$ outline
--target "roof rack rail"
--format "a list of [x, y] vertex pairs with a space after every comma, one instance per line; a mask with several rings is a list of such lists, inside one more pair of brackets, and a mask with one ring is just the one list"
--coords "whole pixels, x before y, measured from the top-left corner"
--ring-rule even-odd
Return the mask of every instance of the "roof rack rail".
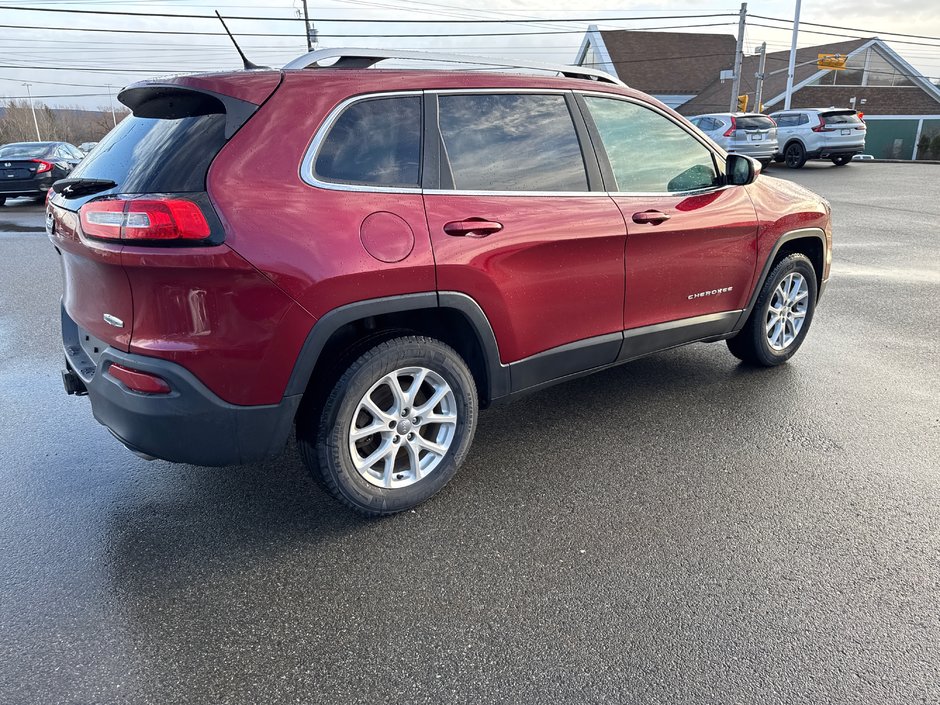
[[325, 68], [368, 68], [381, 61], [394, 59], [405, 60], [470, 64], [495, 67], [529, 69], [559, 73], [568, 78], [581, 78], [625, 86], [623, 82], [609, 73], [590, 68], [576, 66], [547, 64], [525, 61], [516, 62], [476, 56], [436, 53], [417, 51], [403, 51], [354, 48], [318, 49], [303, 55], [285, 65], [283, 69], [303, 69], [318, 66], [319, 62], [330, 59], [338, 60]]

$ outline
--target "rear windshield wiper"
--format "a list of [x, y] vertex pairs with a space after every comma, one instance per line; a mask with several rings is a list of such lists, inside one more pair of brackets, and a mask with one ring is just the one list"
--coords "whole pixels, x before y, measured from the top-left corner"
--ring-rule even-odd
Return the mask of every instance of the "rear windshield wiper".
[[52, 187], [56, 193], [64, 195], [69, 198], [92, 194], [115, 187], [117, 185], [114, 181], [106, 179], [83, 178], [79, 177], [62, 179], [55, 182]]

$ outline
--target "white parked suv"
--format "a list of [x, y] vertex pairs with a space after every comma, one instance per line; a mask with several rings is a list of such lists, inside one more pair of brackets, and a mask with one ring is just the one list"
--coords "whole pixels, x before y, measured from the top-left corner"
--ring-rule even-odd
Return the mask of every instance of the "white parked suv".
[[856, 111], [851, 109], [817, 108], [780, 111], [770, 114], [777, 124], [778, 142], [781, 148], [774, 160], [784, 161], [789, 168], [801, 168], [808, 159], [829, 159], [837, 166], [843, 166], [849, 163], [854, 155], [863, 152], [865, 147], [866, 127]]
[[744, 154], [760, 161], [764, 167], [768, 166], [778, 150], [777, 126], [771, 117], [757, 113], [712, 113], [691, 117], [690, 121], [727, 152]]

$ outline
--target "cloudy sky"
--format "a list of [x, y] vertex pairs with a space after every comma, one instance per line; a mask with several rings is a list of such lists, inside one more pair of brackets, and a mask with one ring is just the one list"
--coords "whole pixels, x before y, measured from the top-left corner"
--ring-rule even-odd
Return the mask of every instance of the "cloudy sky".
[[[0, 0], [0, 100], [26, 96], [25, 82], [30, 82], [32, 94], [49, 105], [95, 108], [108, 105], [108, 93], [141, 78], [168, 73], [239, 68], [239, 60], [216, 19], [160, 17], [153, 14], [208, 15], [215, 9], [232, 18], [229, 25], [253, 62], [278, 67], [305, 51], [302, 23], [297, 20], [302, 0], [221, 0], [217, 2], [129, 0]], [[459, 4], [413, 0], [319, 0], [311, 5], [321, 47], [354, 46], [426, 49], [571, 63], [589, 19], [606, 28], [657, 28], [735, 34], [739, 5], [725, 0], [669, 0], [637, 3], [589, 0], [577, 9], [547, 0], [458, 0]], [[802, 20], [809, 23], [802, 28], [799, 45], [807, 46], [854, 37], [880, 36], [928, 77], [940, 78], [940, 17], [933, 0], [803, 0]], [[785, 21], [750, 18], [744, 48], [750, 53], [764, 40], [772, 52], [789, 48], [793, 0], [750, 0], [747, 13]], [[436, 20], [428, 23], [380, 22], [374, 20]], [[116, 12], [140, 13], [141, 17], [101, 14]], [[510, 22], [476, 23], [467, 20], [510, 20]], [[233, 19], [236, 15], [269, 19]], [[894, 37], [889, 32], [921, 37]], [[60, 12], [86, 9], [92, 13]]]

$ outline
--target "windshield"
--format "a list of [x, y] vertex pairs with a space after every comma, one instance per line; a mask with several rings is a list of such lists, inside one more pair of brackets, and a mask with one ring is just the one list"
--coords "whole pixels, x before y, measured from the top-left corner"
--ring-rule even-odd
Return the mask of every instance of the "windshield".
[[47, 156], [51, 153], [54, 147], [54, 143], [14, 143], [0, 147], [0, 159], [14, 159], [31, 158]]

